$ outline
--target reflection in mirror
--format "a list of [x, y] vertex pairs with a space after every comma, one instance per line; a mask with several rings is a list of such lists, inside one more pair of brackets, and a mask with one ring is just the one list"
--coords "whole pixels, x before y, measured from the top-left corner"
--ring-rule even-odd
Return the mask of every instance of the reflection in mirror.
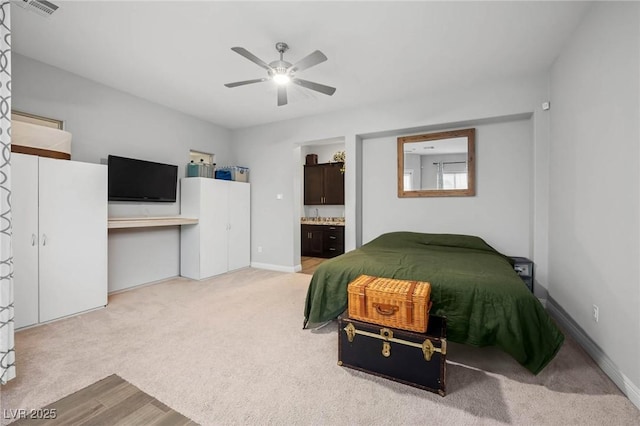
[[475, 129], [460, 130], [411, 136], [398, 138], [398, 197], [405, 197], [466, 196], [475, 195], [474, 177], [475, 173], [474, 151], [475, 141]]

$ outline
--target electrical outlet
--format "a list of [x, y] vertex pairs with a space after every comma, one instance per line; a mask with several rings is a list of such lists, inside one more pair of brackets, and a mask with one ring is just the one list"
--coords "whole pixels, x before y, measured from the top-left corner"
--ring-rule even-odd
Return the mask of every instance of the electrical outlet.
[[262, 253], [262, 246], [258, 246], [257, 249], [258, 253]]
[[593, 306], [593, 310], [592, 312], [594, 321], [597, 323], [599, 320], [599, 310], [598, 306], [594, 304]]

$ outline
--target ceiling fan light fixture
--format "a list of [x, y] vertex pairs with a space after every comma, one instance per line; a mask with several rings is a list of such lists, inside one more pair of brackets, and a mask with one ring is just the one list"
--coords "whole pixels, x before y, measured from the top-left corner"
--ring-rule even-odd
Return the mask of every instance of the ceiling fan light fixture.
[[288, 84], [291, 80], [290, 76], [287, 74], [278, 74], [280, 73], [273, 75], [273, 80], [279, 85], [283, 85]]
[[336, 89], [332, 87], [306, 80], [297, 77], [298, 72], [309, 68], [327, 60], [327, 57], [321, 52], [317, 50], [306, 56], [294, 64], [289, 63], [283, 59], [283, 53], [289, 49], [288, 44], [279, 41], [276, 45], [276, 50], [280, 53], [280, 58], [270, 63], [265, 62], [242, 47], [232, 47], [231, 50], [239, 54], [267, 71], [268, 77], [225, 84], [226, 87], [230, 88], [272, 80], [277, 84], [277, 105], [282, 106], [287, 104], [287, 83], [293, 83], [307, 89], [319, 92], [329, 96], [333, 95]]

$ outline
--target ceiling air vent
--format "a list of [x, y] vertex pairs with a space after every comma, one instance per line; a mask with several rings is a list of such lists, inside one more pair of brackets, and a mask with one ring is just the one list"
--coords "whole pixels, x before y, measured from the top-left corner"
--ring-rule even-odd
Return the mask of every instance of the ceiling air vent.
[[27, 10], [29, 10], [39, 15], [44, 17], [48, 17], [52, 15], [58, 8], [58, 6], [48, 1], [44, 0], [16, 0], [11, 3]]

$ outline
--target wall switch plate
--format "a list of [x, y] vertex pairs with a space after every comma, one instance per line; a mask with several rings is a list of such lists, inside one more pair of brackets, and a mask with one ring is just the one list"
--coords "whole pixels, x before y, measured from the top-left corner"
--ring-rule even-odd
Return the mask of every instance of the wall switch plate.
[[263, 250], [262, 246], [258, 246], [257, 248], [257, 252], [260, 253], [262, 253], [262, 248]]
[[599, 321], [599, 310], [598, 306], [594, 304], [593, 307], [593, 318], [596, 323]]

